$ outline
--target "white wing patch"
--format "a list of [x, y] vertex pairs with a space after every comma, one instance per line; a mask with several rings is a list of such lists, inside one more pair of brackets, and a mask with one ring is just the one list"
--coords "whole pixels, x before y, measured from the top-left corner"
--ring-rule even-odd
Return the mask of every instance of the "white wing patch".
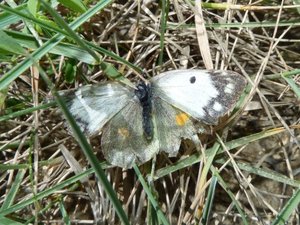
[[246, 84], [246, 80], [241, 76], [235, 72], [231, 71], [219, 71], [211, 70], [213, 71], [201, 70], [177, 70], [173, 71], [169, 71], [152, 78], [151, 82], [153, 87], [153, 94], [154, 98], [160, 98], [198, 120], [207, 124], [216, 124], [219, 117], [227, 113], [234, 105], [240, 96]]
[[222, 111], [223, 110], [223, 106], [218, 102], [215, 102], [213, 106], [213, 109], [216, 111]]
[[176, 71], [171, 71], [164, 73], [157, 76], [152, 79], [154, 92], [159, 97], [165, 100], [171, 104], [188, 113], [195, 118], [201, 118], [205, 116], [204, 107], [208, 105], [212, 98], [216, 98], [219, 94], [219, 92], [214, 85], [210, 75], [207, 71], [199, 70], [178, 70]]
[[232, 83], [228, 83], [225, 87], [225, 93], [232, 94], [234, 90], [234, 85]]
[[[92, 134], [93, 133], [97, 130], [99, 130], [99, 127], [102, 127], [102, 121], [106, 121], [105, 120], [108, 116], [107, 112], [103, 110], [96, 110], [92, 108], [88, 97], [86, 98], [83, 97], [81, 88], [79, 90], [75, 92], [76, 99], [75, 97], [71, 106], [70, 111], [75, 117], [75, 118], [79, 118], [81, 119], [76, 121], [80, 124], [80, 120], [83, 121], [90, 121], [90, 122], [87, 127], [88, 128], [82, 129], [84, 130], [82, 131], [87, 130], [87, 132]], [[79, 114], [78, 109], [82, 108], [85, 113], [84, 118], [81, 118], [76, 115], [80, 115], [84, 116], [80, 112]]]
[[128, 103], [134, 96], [133, 91], [126, 87], [116, 82], [112, 83], [97, 85], [90, 85], [84, 86], [80, 88], [75, 91], [62, 92], [60, 93], [64, 98], [71, 113], [80, 127], [83, 132], [90, 136], [95, 134], [117, 113], [124, 107], [128, 104]]

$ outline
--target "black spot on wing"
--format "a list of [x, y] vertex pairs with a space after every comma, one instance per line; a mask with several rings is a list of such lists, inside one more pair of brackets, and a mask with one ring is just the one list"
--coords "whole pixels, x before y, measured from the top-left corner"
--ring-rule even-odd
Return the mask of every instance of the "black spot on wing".
[[[63, 99], [63, 100], [65, 103], [67, 108], [70, 110], [75, 103], [76, 101], [75, 96], [75, 92], [77, 91], [70, 90], [72, 91], [61, 92], [60, 94]], [[78, 115], [74, 114], [75, 113], [70, 112], [73, 117], [83, 133], [87, 135], [91, 135], [88, 129], [89, 123]], [[65, 124], [69, 132], [73, 134], [72, 129], [68, 122], [65, 121]], [[77, 106], [81, 108], [81, 110], [86, 110], [80, 105]]]
[[73, 116], [75, 120], [79, 126], [81, 130], [84, 134], [90, 135], [88, 128], [89, 124], [88, 122], [77, 116], [73, 115]]
[[196, 79], [196, 78], [197, 77], [193, 76], [191, 77], [190, 78], [190, 83], [193, 83], [191, 84], [195, 83]]

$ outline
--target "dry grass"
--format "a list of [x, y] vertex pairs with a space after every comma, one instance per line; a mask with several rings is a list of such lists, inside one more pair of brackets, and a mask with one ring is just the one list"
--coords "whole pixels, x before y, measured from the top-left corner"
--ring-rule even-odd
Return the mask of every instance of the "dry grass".
[[[283, 23], [299, 18], [299, 13], [296, 8], [282, 8], [279, 2], [273, 2], [272, 7], [243, 9], [244, 2], [217, 10], [217, 5], [196, 7], [188, 1], [174, 0], [165, 5], [166, 27], [162, 19], [162, 7], [155, 1], [116, 1], [84, 23], [77, 32], [88, 42], [94, 43], [129, 62], [125, 64], [113, 56], [101, 53], [103, 62], [110, 63], [130, 80], [136, 82], [140, 71], [130, 67], [130, 62], [150, 76], [172, 69], [189, 68], [211, 68], [237, 71], [248, 79], [249, 84], [235, 117], [224, 118], [211, 135], [201, 135], [202, 151], [206, 148], [211, 150], [199, 156], [193, 143], [185, 140], [177, 157], [169, 159], [163, 153], [157, 157], [154, 170], [151, 162], [139, 167], [147, 181], [156, 201], [170, 224], [193, 224], [203, 215], [201, 209], [207, 205], [212, 205], [207, 224], [258, 224], [276, 223], [276, 218], [283, 208], [300, 187], [299, 178], [300, 157], [299, 144], [299, 97], [296, 89], [292, 89], [280, 74], [297, 69], [299, 65], [299, 22], [289, 24]], [[43, 104], [51, 91], [40, 76], [41, 71], [34, 64], [9, 85], [6, 97], [6, 107], [3, 106], [0, 129], [0, 224], [5, 224], [6, 220], [23, 223], [64, 224], [120, 224], [119, 219], [107, 194], [91, 169], [84, 172], [90, 165], [75, 140], [68, 132], [56, 107], [42, 106], [42, 110], [32, 111], [11, 119], [5, 116], [22, 110]], [[136, 175], [136, 171], [117, 168], [107, 168], [106, 174], [123, 206], [131, 224], [156, 223], [158, 213], [151, 205], [149, 198]], [[101, 65], [89, 65], [85, 62], [75, 61], [79, 56], [73, 53], [66, 57], [50, 53], [39, 60], [40, 67], [46, 72], [58, 90], [64, 90], [88, 83], [98, 83], [108, 79]], [[15, 54], [14, 58], [1, 61], [0, 65], [4, 75], [13, 69], [16, 63], [24, 61], [22, 54]], [[57, 10], [65, 20], [72, 21], [78, 14], [60, 4]], [[99, 137], [91, 139], [91, 144], [99, 159], [103, 161]], [[284, 219], [287, 224], [299, 224], [299, 213], [293, 207], [288, 220]], [[6, 29], [20, 31], [26, 25], [19, 21]], [[298, 76], [285, 76], [297, 88]], [[70, 66], [72, 72], [66, 77], [66, 65]], [[44, 31], [38, 37], [52, 37]], [[207, 198], [208, 193], [214, 193], [212, 201]], [[63, 41], [76, 45], [70, 38]], [[31, 33], [39, 27], [30, 27]], [[218, 185], [212, 185], [215, 178]], [[220, 148], [224, 153], [216, 152]]]

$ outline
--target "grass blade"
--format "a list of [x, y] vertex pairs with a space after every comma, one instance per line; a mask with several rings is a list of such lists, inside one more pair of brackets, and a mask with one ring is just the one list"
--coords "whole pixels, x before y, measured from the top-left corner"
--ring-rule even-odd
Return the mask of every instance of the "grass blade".
[[300, 199], [300, 189], [298, 189], [295, 193], [289, 200], [285, 205], [281, 212], [278, 214], [276, 220], [273, 221], [272, 225], [284, 225], [288, 223], [288, 218], [289, 220], [290, 215], [296, 211], [296, 213], [299, 209]]
[[[33, 59], [37, 61], [43, 56], [47, 53], [53, 48], [61, 41], [65, 38], [65, 36], [61, 34], [57, 34], [34, 52], [24, 60], [13, 68], [7, 73], [2, 77], [0, 79], [0, 90], [6, 87], [22, 73], [32, 65], [32, 60], [30, 59]], [[83, 14], [70, 24], [71, 29], [76, 29], [94, 15], [99, 12], [99, 10], [103, 9], [106, 5], [111, 3], [111, 1], [105, 0], [107, 1], [102, 1], [96, 4], [93, 8], [89, 9], [86, 13]]]

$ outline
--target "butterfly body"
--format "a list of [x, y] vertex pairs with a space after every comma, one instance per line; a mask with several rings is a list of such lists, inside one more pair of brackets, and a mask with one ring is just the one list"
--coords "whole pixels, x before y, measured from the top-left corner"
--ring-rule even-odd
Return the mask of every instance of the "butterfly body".
[[151, 85], [143, 82], [141, 82], [138, 86], [137, 84], [137, 89], [135, 90], [135, 94], [138, 98], [142, 107], [143, 119], [143, 124], [144, 134], [147, 140], [152, 140], [153, 136], [153, 130], [152, 111], [152, 107], [153, 109], [152, 103], [153, 105], [152, 98], [152, 94]]
[[110, 82], [102, 84], [82, 87], [71, 93], [64, 94], [67, 105], [71, 113], [84, 133], [90, 136], [101, 133], [101, 145], [104, 156], [111, 164], [126, 168], [132, 167], [134, 163], [140, 164], [149, 160], [161, 150], [173, 157], [177, 154], [182, 138], [190, 138], [199, 131], [197, 124], [205, 124], [212, 125], [217, 123], [219, 118], [232, 109], [246, 85], [245, 78], [232, 71], [181, 70], [175, 70], [163, 73], [150, 79], [149, 83], [141, 83], [134, 89], [117, 82]]

